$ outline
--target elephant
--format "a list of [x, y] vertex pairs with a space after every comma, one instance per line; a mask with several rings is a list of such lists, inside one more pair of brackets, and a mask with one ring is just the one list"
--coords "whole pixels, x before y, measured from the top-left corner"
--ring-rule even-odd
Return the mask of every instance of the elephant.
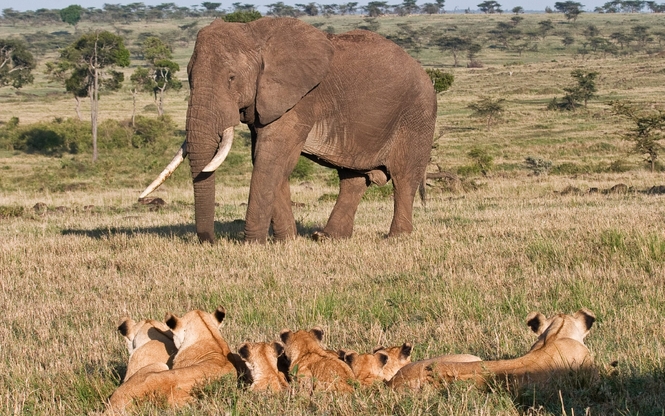
[[298, 232], [292, 211], [289, 178], [301, 154], [322, 165], [336, 169], [340, 180], [339, 195], [324, 230], [315, 233], [315, 238], [351, 238], [356, 210], [363, 195], [372, 182], [381, 185], [392, 179], [394, 190], [394, 214], [388, 236], [412, 232], [412, 212], [416, 191], [424, 189], [425, 172], [430, 159], [437, 111], [436, 95], [431, 80], [419, 63], [394, 43], [371, 31], [355, 30], [341, 34], [328, 34], [298, 19], [265, 17], [248, 23], [229, 23], [218, 19], [199, 31], [188, 69], [190, 92], [186, 122], [186, 140], [172, 161], [153, 183], [140, 195], [142, 199], [163, 182], [185, 157], [189, 157], [194, 190], [196, 232], [201, 242], [214, 242], [215, 172], [230, 150], [235, 126], [245, 122], [251, 132], [251, 154], [253, 166], [245, 222], [245, 241], [266, 242], [271, 226], [275, 240], [294, 238]]

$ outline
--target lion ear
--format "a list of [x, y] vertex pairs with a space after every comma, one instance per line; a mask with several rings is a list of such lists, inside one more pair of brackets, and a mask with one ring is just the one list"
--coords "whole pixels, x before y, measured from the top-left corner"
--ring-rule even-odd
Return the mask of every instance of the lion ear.
[[169, 312], [167, 312], [167, 313], [164, 320], [166, 324], [171, 330], [175, 330], [178, 325], [179, 321], [179, 318]]
[[242, 359], [247, 360], [249, 359], [250, 353], [249, 344], [247, 343], [245, 343], [241, 345], [238, 350], [238, 353]]
[[219, 306], [215, 311], [213, 315], [219, 324], [221, 324], [224, 319], [226, 314], [225, 309], [223, 306]]
[[133, 340], [135, 334], [134, 334], [133, 330], [136, 325], [135, 321], [128, 317], [126, 317], [121, 319], [119, 323], [117, 328], [121, 335], [131, 341]]
[[282, 341], [282, 342], [286, 344], [291, 334], [291, 331], [288, 329], [283, 329], [280, 333], [280, 338]]
[[379, 346], [375, 347], [372, 351], [372, 355], [373, 354], [377, 352], [385, 349], [385, 347], [383, 346]]
[[595, 314], [586, 308], [582, 308], [575, 313], [573, 317], [577, 320], [583, 322], [587, 332], [590, 330], [593, 324], [596, 320]]
[[536, 312], [531, 312], [527, 317], [527, 324], [535, 334], [540, 335], [546, 329], [545, 324], [547, 318], [543, 314]]
[[283, 353], [284, 355], [284, 346], [282, 343], [278, 342], [274, 342], [273, 341], [272, 346], [276, 353], [277, 357], [280, 357]]
[[319, 340], [317, 341], [322, 341], [324, 333], [323, 329], [319, 327], [315, 327], [310, 330], [310, 332]]
[[261, 49], [262, 57], [262, 66], [257, 85], [256, 108], [261, 124], [268, 124], [277, 119], [294, 106], [304, 96], [321, 82], [328, 73], [334, 53], [333, 45], [328, 39], [326, 34], [310, 25], [296, 19], [261, 19], [251, 23], [266, 41]]
[[404, 343], [401, 347], [400, 353], [400, 357], [404, 358], [405, 359], [410, 357], [412, 350], [412, 345], [409, 343]]
[[379, 352], [375, 354], [381, 364], [381, 367], [384, 367], [387, 363], [389, 359], [389, 356], [386, 354], [382, 352]]
[[352, 365], [355, 360], [358, 356], [359, 355], [355, 352], [347, 352], [349, 353], [345, 353], [343, 360], [350, 366]]

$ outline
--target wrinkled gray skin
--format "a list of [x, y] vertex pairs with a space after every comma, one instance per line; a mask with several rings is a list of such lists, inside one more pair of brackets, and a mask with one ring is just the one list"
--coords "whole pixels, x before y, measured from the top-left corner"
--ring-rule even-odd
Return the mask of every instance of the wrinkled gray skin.
[[245, 228], [246, 241], [265, 242], [272, 223], [275, 239], [287, 239], [296, 235], [296, 226], [292, 212], [288, 179], [301, 153], [318, 163], [338, 169], [341, 190], [325, 229], [318, 235], [336, 238], [351, 237], [357, 205], [371, 181], [380, 184], [391, 178], [394, 186], [394, 215], [389, 232], [390, 236], [412, 232], [412, 207], [416, 191], [424, 178], [431, 151], [436, 113], [436, 98], [430, 79], [417, 62], [395, 44], [372, 32], [358, 30], [338, 35], [328, 35], [301, 21], [289, 18], [263, 18], [246, 24], [215, 21], [200, 31], [188, 68], [191, 95], [187, 117], [187, 144], [194, 184], [196, 230], [201, 241], [213, 242], [215, 200], [214, 173], [201, 172], [216, 152], [223, 131], [242, 122], [247, 124], [251, 130], [253, 167]]

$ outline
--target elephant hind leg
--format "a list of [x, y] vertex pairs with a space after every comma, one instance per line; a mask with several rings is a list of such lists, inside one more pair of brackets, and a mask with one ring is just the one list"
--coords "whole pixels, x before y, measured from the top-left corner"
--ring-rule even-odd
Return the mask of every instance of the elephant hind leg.
[[367, 175], [346, 169], [338, 169], [338, 174], [340, 178], [340, 191], [334, 208], [322, 233], [315, 234], [315, 237], [348, 238], [352, 236], [355, 215], [360, 201], [368, 187], [369, 183]]
[[413, 228], [412, 219], [414, 198], [421, 181], [415, 181], [410, 178], [401, 178], [393, 177], [394, 195], [394, 214], [389, 233], [389, 237], [412, 232]]

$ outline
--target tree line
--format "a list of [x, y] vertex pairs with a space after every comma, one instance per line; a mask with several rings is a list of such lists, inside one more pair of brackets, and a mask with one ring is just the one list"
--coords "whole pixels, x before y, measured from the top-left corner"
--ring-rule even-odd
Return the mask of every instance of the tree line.
[[[40, 9], [21, 12], [10, 8], [3, 9], [0, 23], [13, 25], [20, 24], [42, 25], [58, 23], [62, 21], [73, 22], [84, 21], [94, 23], [102, 22], [109, 23], [128, 23], [140, 21], [152, 21], [204, 17], [219, 17], [228, 13], [256, 11], [258, 6], [250, 3], [235, 2], [225, 9], [221, 9], [222, 2], [204, 2], [191, 6], [178, 6], [174, 3], [163, 3], [155, 6], [147, 5], [141, 2], [135, 2], [126, 5], [105, 3], [102, 8], [91, 7], [85, 8], [78, 5], [71, 5], [63, 9]], [[325, 3], [309, 2], [290, 5], [280, 1], [266, 5], [267, 10], [266, 15], [282, 17], [319, 16], [363, 14], [373, 17], [390, 14], [400, 15], [445, 13], [445, 0], [436, 0], [419, 5], [416, 0], [404, 0], [398, 4], [390, 4], [386, 1], [371, 1], [360, 7], [358, 2], [336, 3]], [[645, 11], [656, 13], [665, 13], [665, 3], [641, 0], [613, 0], [593, 9], [599, 13], [635, 13]], [[572, 20], [585, 10], [581, 3], [568, 0], [564, 2], [556, 2], [553, 7], [545, 7], [546, 12], [562, 12]], [[504, 13], [501, 4], [494, 0], [485, 0], [477, 5], [478, 11], [489, 14]], [[510, 9], [514, 14], [524, 13], [524, 7], [517, 6]], [[471, 13], [471, 8], [464, 12]]]

